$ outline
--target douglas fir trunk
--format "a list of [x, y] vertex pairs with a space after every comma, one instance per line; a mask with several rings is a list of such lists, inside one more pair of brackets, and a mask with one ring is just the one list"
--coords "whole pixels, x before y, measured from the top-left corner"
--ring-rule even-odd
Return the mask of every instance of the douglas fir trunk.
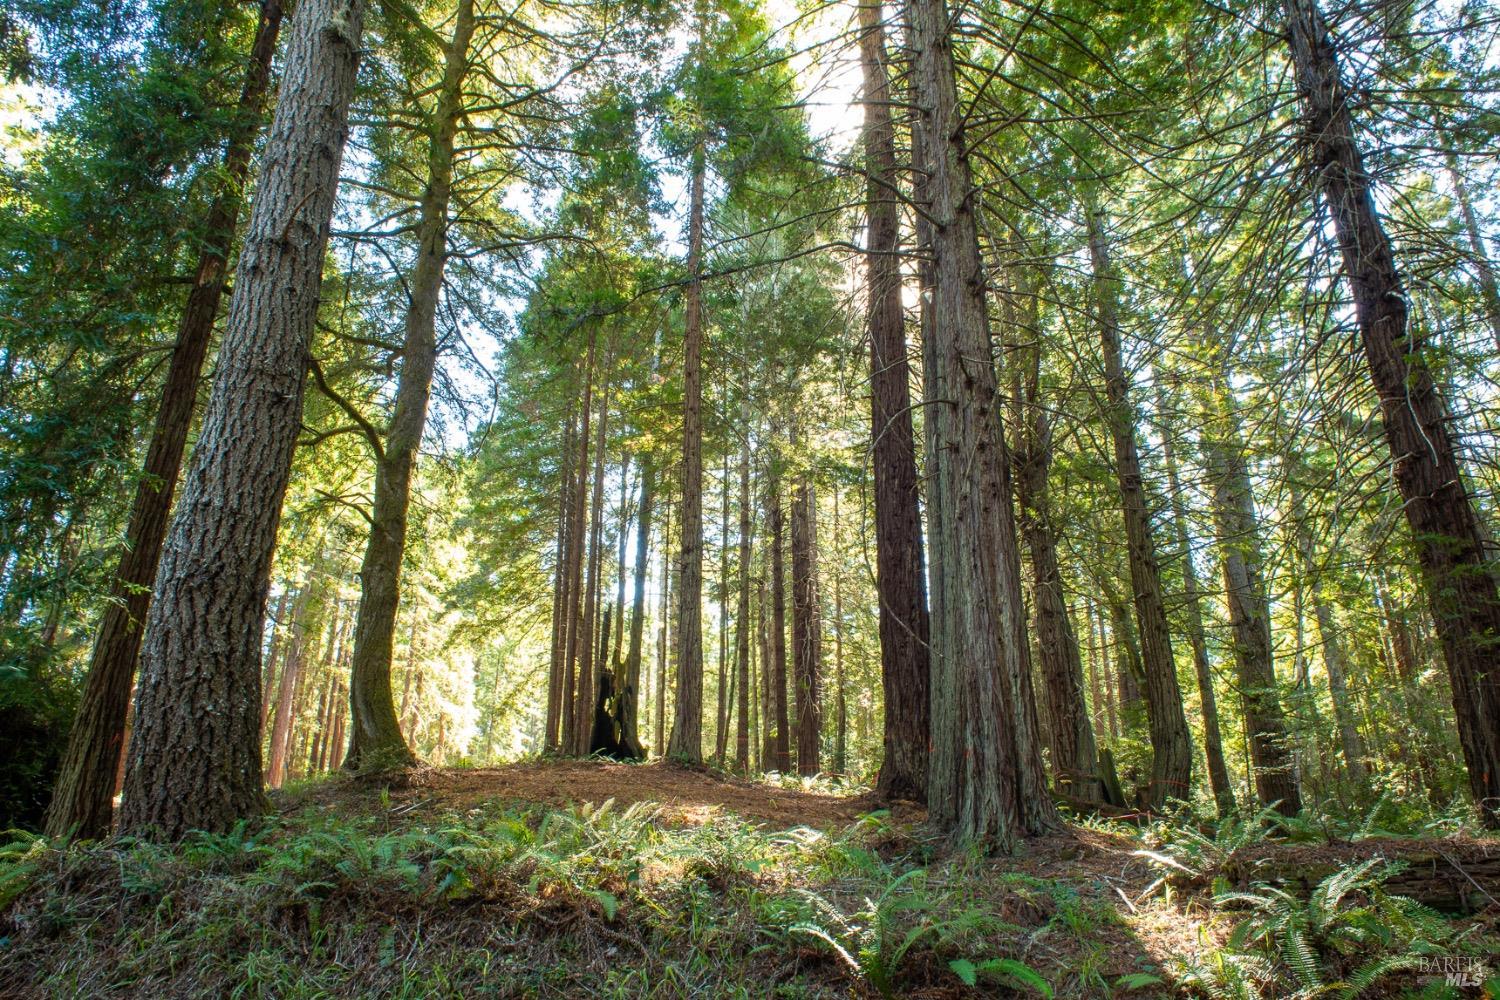
[[363, 10], [361, 0], [302, 0], [292, 20], [292, 35], [246, 240], [240, 256], [214, 386], [163, 555], [148, 624], [120, 826], [131, 833], [178, 839], [194, 828], [221, 832], [262, 810], [259, 718], [261, 641], [271, 562], [300, 419], [308, 356], [358, 60]]

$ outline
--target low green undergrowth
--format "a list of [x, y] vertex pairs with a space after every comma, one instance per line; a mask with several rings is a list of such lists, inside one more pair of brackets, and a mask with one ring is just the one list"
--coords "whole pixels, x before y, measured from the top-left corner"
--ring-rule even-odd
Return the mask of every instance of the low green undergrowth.
[[967, 984], [1003, 984], [1046, 997], [1064, 972], [1035, 967], [1005, 948], [1038, 930], [1010, 925], [973, 892], [972, 877], [948, 864], [928, 872], [933, 846], [898, 833], [877, 813], [834, 835], [804, 828], [770, 832], [728, 817], [700, 826], [669, 826], [651, 805], [604, 806], [560, 810], [489, 808], [402, 824], [385, 812], [350, 818], [317, 809], [167, 846], [129, 839], [56, 851], [33, 839], [6, 852], [0, 890], [13, 898], [0, 926], [0, 996], [217, 996], [297, 998], [360, 996], [783, 996], [903, 995], [916, 986], [963, 991]]
[[[1410, 976], [1421, 957], [1484, 953], [1478, 923], [1463, 928], [1380, 889], [1387, 869], [1371, 862], [1339, 871], [1306, 900], [1268, 887], [1190, 894], [1166, 881], [1177, 868], [1204, 867], [1267, 834], [1263, 817], [1222, 825], [1212, 834], [1188, 827], [1145, 830], [1092, 823], [1093, 843], [1037, 845], [1027, 857], [993, 859], [948, 849], [876, 812], [833, 834], [807, 828], [767, 830], [725, 815], [699, 826], [675, 825], [651, 804], [532, 808], [498, 806], [416, 816], [380, 798], [363, 814], [317, 807], [168, 846], [127, 839], [56, 850], [34, 837], [15, 836], [0, 852], [0, 996], [306, 998], [345, 997], [1160, 997], [1467, 996]], [[1197, 927], [1198, 948], [1184, 943], [1183, 926]]]

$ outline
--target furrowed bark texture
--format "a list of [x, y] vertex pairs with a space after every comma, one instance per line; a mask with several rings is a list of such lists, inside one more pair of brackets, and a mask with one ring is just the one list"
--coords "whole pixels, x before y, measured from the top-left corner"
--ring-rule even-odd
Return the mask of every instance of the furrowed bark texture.
[[1294, 816], [1302, 809], [1292, 752], [1279, 697], [1274, 669], [1270, 624], [1270, 608], [1261, 567], [1259, 525], [1254, 506], [1249, 470], [1235, 424], [1239, 417], [1223, 383], [1217, 388], [1222, 401], [1207, 412], [1204, 445], [1208, 466], [1213, 477], [1213, 505], [1236, 664], [1255, 785], [1261, 806], [1274, 805], [1283, 815]]
[[402, 367], [391, 422], [382, 451], [377, 454], [372, 523], [360, 572], [361, 596], [355, 630], [350, 686], [352, 724], [345, 766], [352, 769], [379, 769], [409, 766], [417, 759], [403, 737], [393, 700], [390, 673], [410, 501], [411, 482], [424, 432], [437, 354], [436, 318], [447, 257], [448, 214], [451, 197], [455, 141], [464, 104], [462, 87], [468, 70], [469, 48], [475, 26], [474, 0], [459, 0], [442, 83], [430, 128], [427, 187], [421, 199], [417, 233], [418, 253], [410, 279]]
[[198, 384], [223, 292], [226, 264], [234, 238], [255, 139], [260, 130], [271, 67], [283, 13], [282, 0], [263, 0], [235, 124], [223, 157], [223, 185], [204, 218], [205, 240], [177, 332], [141, 477], [132, 504], [124, 547], [96, 639], [89, 669], [45, 822], [48, 837], [100, 838], [110, 833], [116, 778], [125, 749], [126, 719], [149, 605], [197, 399]]
[[[574, 743], [566, 749], [574, 756], [585, 757], [591, 753], [597, 672], [605, 668], [603, 645], [607, 644], [607, 628], [596, 661], [594, 640], [597, 620], [601, 617], [600, 600], [604, 506], [605, 452], [608, 418], [609, 394], [607, 381], [601, 390], [594, 448], [595, 467], [590, 505], [588, 563], [582, 618], [578, 627], [580, 656], [573, 702], [567, 708], [574, 720]], [[608, 624], [607, 611], [603, 616]]]
[[1019, 578], [1019, 560], [986, 302], [985, 273], [979, 252], [973, 195], [959, 111], [947, 11], [942, 0], [908, 0], [907, 13], [914, 64], [913, 94], [926, 174], [919, 197], [931, 223], [931, 325], [924, 330], [924, 347], [931, 361], [924, 375], [927, 420], [932, 426], [931, 476], [936, 480], [934, 504], [942, 510], [932, 542], [936, 576], [933, 633], [940, 636], [933, 665], [931, 730], [933, 744], [928, 797], [930, 819], [959, 838], [996, 850], [1012, 849], [1018, 836], [1040, 832], [1057, 822], [1041, 763], [1037, 723], [1024, 654], [1025, 627]]
[[1303, 109], [1307, 154], [1330, 213], [1351, 290], [1364, 353], [1381, 406], [1384, 428], [1407, 521], [1417, 549], [1424, 588], [1444, 653], [1471, 791], [1487, 826], [1500, 829], [1500, 657], [1500, 589], [1485, 556], [1481, 523], [1463, 482], [1446, 417], [1448, 410], [1409, 328], [1407, 304], [1389, 240], [1375, 205], [1372, 180], [1364, 165], [1332, 37], [1315, 0], [1286, 0], [1283, 6], [1294, 74]]
[[363, 12], [361, 0], [304, 0], [294, 15], [284, 74], [244, 247], [240, 255], [216, 377], [181, 500], [164, 548], [148, 623], [120, 826], [133, 834], [178, 839], [194, 828], [221, 832], [262, 809], [259, 719], [261, 642], [270, 566], [298, 428], [326, 245], [356, 74]]
[[871, 378], [871, 429], [881, 670], [884, 709], [883, 756], [875, 790], [882, 798], [926, 799], [930, 704], [928, 649], [929, 630], [905, 322], [901, 299], [900, 222], [895, 144], [882, 9], [878, 0], [864, 0], [859, 5], [861, 62], [863, 71], [868, 233], [867, 277]]
[[1149, 507], [1141, 472], [1133, 410], [1128, 397], [1128, 381], [1124, 370], [1116, 301], [1118, 285], [1109, 257], [1103, 222], [1098, 211], [1091, 204], [1087, 208], [1090, 252], [1094, 271], [1097, 316], [1103, 348], [1109, 426], [1114, 445], [1115, 463], [1125, 529], [1145, 685], [1145, 697], [1153, 754], [1152, 772], [1146, 802], [1157, 809], [1171, 799], [1188, 799], [1190, 794], [1192, 748], [1173, 657]]
[[1176, 540], [1180, 553], [1184, 583], [1183, 599], [1187, 618], [1187, 634], [1191, 647], [1204, 724], [1205, 756], [1210, 783], [1220, 817], [1231, 814], [1235, 807], [1235, 798], [1224, 755], [1217, 702], [1203, 621], [1202, 592], [1195, 567], [1176, 455], [1173, 429], [1165, 423], [1166, 407], [1163, 403], [1157, 407], [1164, 420], [1162, 429], [1163, 449]]
[[793, 594], [793, 661], [797, 710], [796, 733], [798, 773], [804, 776], [819, 774], [822, 715], [822, 636], [821, 603], [818, 585], [817, 566], [815, 492], [806, 472], [799, 476], [793, 492], [791, 531]]
[[[750, 595], [750, 564], [753, 543], [751, 509], [751, 452], [748, 432], [741, 451], [739, 470], [738, 587], [735, 621], [735, 654], [737, 677], [736, 732], [734, 766], [736, 773], [748, 774], [751, 766], [750, 700], [751, 696], [751, 635], [753, 630]], [[746, 427], [750, 427], [748, 413], [744, 413]]]
[[622, 739], [645, 756], [640, 740], [639, 706], [641, 699], [644, 622], [646, 607], [646, 579], [648, 571], [655, 483], [654, 460], [649, 453], [641, 459], [641, 488], [636, 527], [634, 579], [629, 646], [626, 660], [621, 712]]
[[784, 541], [784, 521], [780, 493], [780, 480], [777, 471], [777, 456], [772, 455], [772, 474], [770, 478], [768, 519], [770, 523], [772, 592], [771, 653], [772, 691], [774, 699], [775, 731], [773, 742], [773, 768], [781, 774], [791, 771], [791, 759], [789, 719], [790, 715], [787, 676]]
[[1321, 569], [1318, 564], [1315, 541], [1300, 493], [1293, 493], [1293, 509], [1302, 573], [1309, 582], [1310, 594], [1339, 737], [1349, 781], [1357, 789], [1364, 787], [1367, 778], [1364, 761], [1364, 746], [1354, 722], [1347, 687], [1348, 663], [1331, 605], [1324, 592]]
[[1097, 747], [1084, 693], [1082, 660], [1078, 640], [1067, 611], [1046, 484], [1052, 459], [1050, 426], [1041, 407], [1032, 409], [1032, 429], [1026, 437], [1028, 447], [1018, 455], [1016, 483], [1024, 537], [1030, 556], [1033, 579], [1033, 600], [1037, 642], [1051, 741], [1053, 772], [1058, 787], [1075, 798], [1087, 802], [1098, 801], [1102, 791], [1097, 772]]

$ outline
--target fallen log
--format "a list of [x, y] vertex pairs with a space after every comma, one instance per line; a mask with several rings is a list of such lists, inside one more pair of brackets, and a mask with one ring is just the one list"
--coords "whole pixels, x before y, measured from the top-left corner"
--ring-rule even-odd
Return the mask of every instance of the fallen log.
[[1233, 889], [1244, 890], [1262, 883], [1304, 896], [1329, 875], [1347, 865], [1375, 857], [1404, 863], [1404, 868], [1384, 880], [1385, 889], [1439, 911], [1466, 914], [1500, 906], [1500, 842], [1469, 839], [1417, 839], [1385, 838], [1334, 844], [1259, 844], [1233, 852], [1221, 864], [1191, 880], [1211, 886], [1217, 878]]

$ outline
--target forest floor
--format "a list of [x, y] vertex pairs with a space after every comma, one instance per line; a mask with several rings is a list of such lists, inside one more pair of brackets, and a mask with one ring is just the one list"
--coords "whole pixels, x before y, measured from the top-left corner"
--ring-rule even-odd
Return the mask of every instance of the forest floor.
[[[929, 835], [917, 805], [883, 806], [812, 783], [750, 781], [673, 765], [551, 761], [490, 768], [420, 769], [393, 785], [338, 776], [275, 794], [276, 813], [254, 827], [165, 847], [124, 840], [57, 851], [37, 840], [0, 849], [0, 997], [745, 997], [1238, 997], [1278, 1000], [1295, 994], [1430, 998], [1482, 996], [1500, 950], [1500, 906], [1484, 896], [1500, 842], [1463, 837], [1271, 842], [1258, 821], [1216, 831], [1083, 820], [996, 859], [950, 849]], [[1466, 915], [1452, 918], [1390, 902], [1362, 866], [1381, 855], [1416, 860], [1394, 876], [1419, 889], [1444, 878], [1449, 889], [1476, 874], [1475, 891], [1453, 890]], [[1230, 936], [1270, 892], [1231, 907], [1214, 893], [1253, 886], [1266, 872], [1287, 886], [1289, 901], [1312, 891], [1323, 910], [1288, 909], [1263, 948]], [[1464, 970], [1456, 984], [1413, 957], [1413, 941]], [[1280, 937], [1299, 925], [1313, 965], [1281, 953]], [[1320, 890], [1326, 872], [1348, 881], [1347, 904]]]

